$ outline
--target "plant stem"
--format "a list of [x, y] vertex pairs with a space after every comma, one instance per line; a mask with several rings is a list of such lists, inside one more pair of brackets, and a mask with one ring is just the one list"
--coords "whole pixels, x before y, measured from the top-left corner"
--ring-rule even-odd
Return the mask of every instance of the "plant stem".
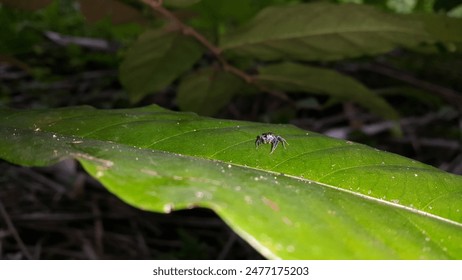
[[274, 91], [259, 83], [250, 75], [228, 63], [221, 54], [222, 50], [218, 47], [213, 44], [206, 38], [202, 34], [198, 32], [193, 28], [185, 24], [172, 13], [168, 9], [164, 8], [162, 4], [163, 0], [140, 0], [149, 6], [155, 11], [176, 25], [183, 34], [194, 38], [200, 43], [218, 60], [222, 67], [224, 71], [229, 72], [237, 76], [243, 80], [247, 83], [256, 86], [260, 90], [268, 93], [291, 103], [293, 103], [286, 94], [278, 91]]

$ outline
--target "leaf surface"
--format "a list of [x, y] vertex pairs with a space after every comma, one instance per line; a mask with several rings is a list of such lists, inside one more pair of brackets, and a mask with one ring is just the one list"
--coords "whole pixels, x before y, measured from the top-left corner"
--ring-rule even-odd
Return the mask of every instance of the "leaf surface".
[[420, 14], [414, 14], [409, 16], [424, 23], [426, 30], [430, 33], [432, 37], [435, 42], [452, 43], [462, 43], [462, 18], [453, 18], [446, 16], [438, 14], [428, 14], [422, 13]]
[[259, 74], [257, 80], [273, 88], [285, 91], [305, 92], [317, 94], [322, 94], [331, 96], [341, 100], [353, 101], [359, 104], [377, 114], [389, 119], [396, 119], [398, 115], [397, 111], [392, 107], [381, 97], [370, 90], [362, 84], [354, 79], [331, 70], [288, 62], [262, 67], [259, 70]]
[[177, 102], [182, 111], [192, 111], [204, 115], [212, 115], [218, 112], [223, 107], [228, 104], [231, 99], [243, 85], [243, 81], [234, 75], [220, 70], [209, 67], [193, 73], [181, 81], [178, 89]]
[[[81, 107], [51, 110], [0, 110], [0, 157], [14, 163], [30, 166], [48, 165], [67, 157], [77, 158], [89, 173], [100, 181], [112, 192], [131, 205], [147, 210], [164, 212], [191, 207], [205, 207], [213, 209], [241, 236], [268, 258], [299, 259], [462, 259], [462, 178], [412, 160], [347, 141], [334, 139], [286, 125], [273, 125], [204, 118], [193, 114], [177, 113], [153, 106], [136, 109], [112, 110], [98, 110], [88, 107]], [[255, 136], [270, 130], [284, 137], [290, 143], [286, 148], [280, 147], [271, 155], [269, 145], [254, 149]]]
[[131, 47], [128, 51], [120, 68], [120, 81], [128, 91], [132, 102], [136, 102], [140, 100], [149, 93], [153, 93], [162, 90], [168, 86], [183, 73], [192, 67], [195, 62], [202, 56], [202, 48], [193, 38], [183, 35], [177, 32], [172, 32], [168, 33], [161, 30], [149, 30], [142, 34], [136, 42]]
[[252, 56], [264, 60], [273, 60], [288, 59], [309, 61], [316, 60], [336, 60], [367, 55], [373, 55], [387, 52], [399, 46], [414, 46], [428, 39], [429, 35], [422, 24], [417, 20], [384, 12], [369, 6], [350, 4], [338, 5], [327, 3], [312, 3], [281, 6], [274, 6], [264, 9], [251, 21], [223, 38], [220, 46], [227, 51], [232, 51], [242, 55]]

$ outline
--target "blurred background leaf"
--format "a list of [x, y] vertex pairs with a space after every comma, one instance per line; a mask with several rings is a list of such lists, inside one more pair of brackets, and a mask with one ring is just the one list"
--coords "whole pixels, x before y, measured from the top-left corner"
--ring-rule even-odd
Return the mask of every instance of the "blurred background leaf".
[[291, 59], [296, 60], [335, 60], [387, 52], [398, 46], [415, 46], [429, 39], [428, 35], [419, 22], [414, 20], [379, 11], [370, 7], [358, 5], [334, 5], [326, 3], [312, 3], [295, 5], [275, 6], [264, 9], [251, 21], [234, 32], [223, 37], [221, 45], [224, 50], [231, 51], [265, 60]]
[[149, 93], [163, 90], [181, 75], [191, 68], [194, 63], [200, 58], [202, 50], [199, 44], [191, 38], [177, 33], [154, 30], [146, 32], [132, 45], [120, 67], [120, 78], [122, 83], [128, 90], [130, 94], [130, 98], [132, 102], [137, 102]]
[[211, 68], [204, 68], [199, 71], [195, 72], [183, 79], [178, 88], [177, 102], [180, 108], [184, 111], [192, 111], [204, 115], [210, 116], [215, 114], [230, 102], [232, 97], [238, 93], [244, 82], [240, 79], [232, 74], [223, 71], [219, 69], [210, 67]]
[[286, 62], [287, 63], [276, 64], [259, 68], [258, 80], [274, 88], [285, 91], [314, 93], [315, 94], [324, 94], [335, 98], [342, 101], [353, 101], [387, 119], [398, 119], [398, 112], [392, 107], [381, 97], [376, 94], [354, 79], [331, 70], [304, 65]]

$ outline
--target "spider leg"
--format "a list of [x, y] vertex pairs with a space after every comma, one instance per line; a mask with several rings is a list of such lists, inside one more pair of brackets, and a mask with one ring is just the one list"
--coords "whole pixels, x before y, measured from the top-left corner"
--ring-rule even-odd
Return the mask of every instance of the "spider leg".
[[258, 149], [259, 145], [263, 144], [262, 143], [260, 136], [259, 138], [258, 136], [255, 142], [256, 149]]
[[271, 150], [270, 154], [272, 154], [277, 147], [279, 142], [278, 139], [273, 139], [275, 140], [271, 141]]
[[279, 136], [277, 137], [280, 142], [282, 142], [284, 148], [286, 148], [285, 144], [289, 145], [287, 141], [283, 138]]

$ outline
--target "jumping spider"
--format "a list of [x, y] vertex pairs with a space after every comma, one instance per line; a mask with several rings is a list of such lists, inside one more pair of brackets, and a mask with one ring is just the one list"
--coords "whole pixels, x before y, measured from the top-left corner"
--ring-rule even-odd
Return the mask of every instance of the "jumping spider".
[[289, 145], [288, 144], [286, 140], [280, 136], [275, 134], [271, 132], [267, 132], [257, 136], [255, 143], [257, 149], [261, 144], [271, 144], [271, 150], [270, 154], [272, 154], [277, 147], [280, 141], [285, 149], [285, 144]]

